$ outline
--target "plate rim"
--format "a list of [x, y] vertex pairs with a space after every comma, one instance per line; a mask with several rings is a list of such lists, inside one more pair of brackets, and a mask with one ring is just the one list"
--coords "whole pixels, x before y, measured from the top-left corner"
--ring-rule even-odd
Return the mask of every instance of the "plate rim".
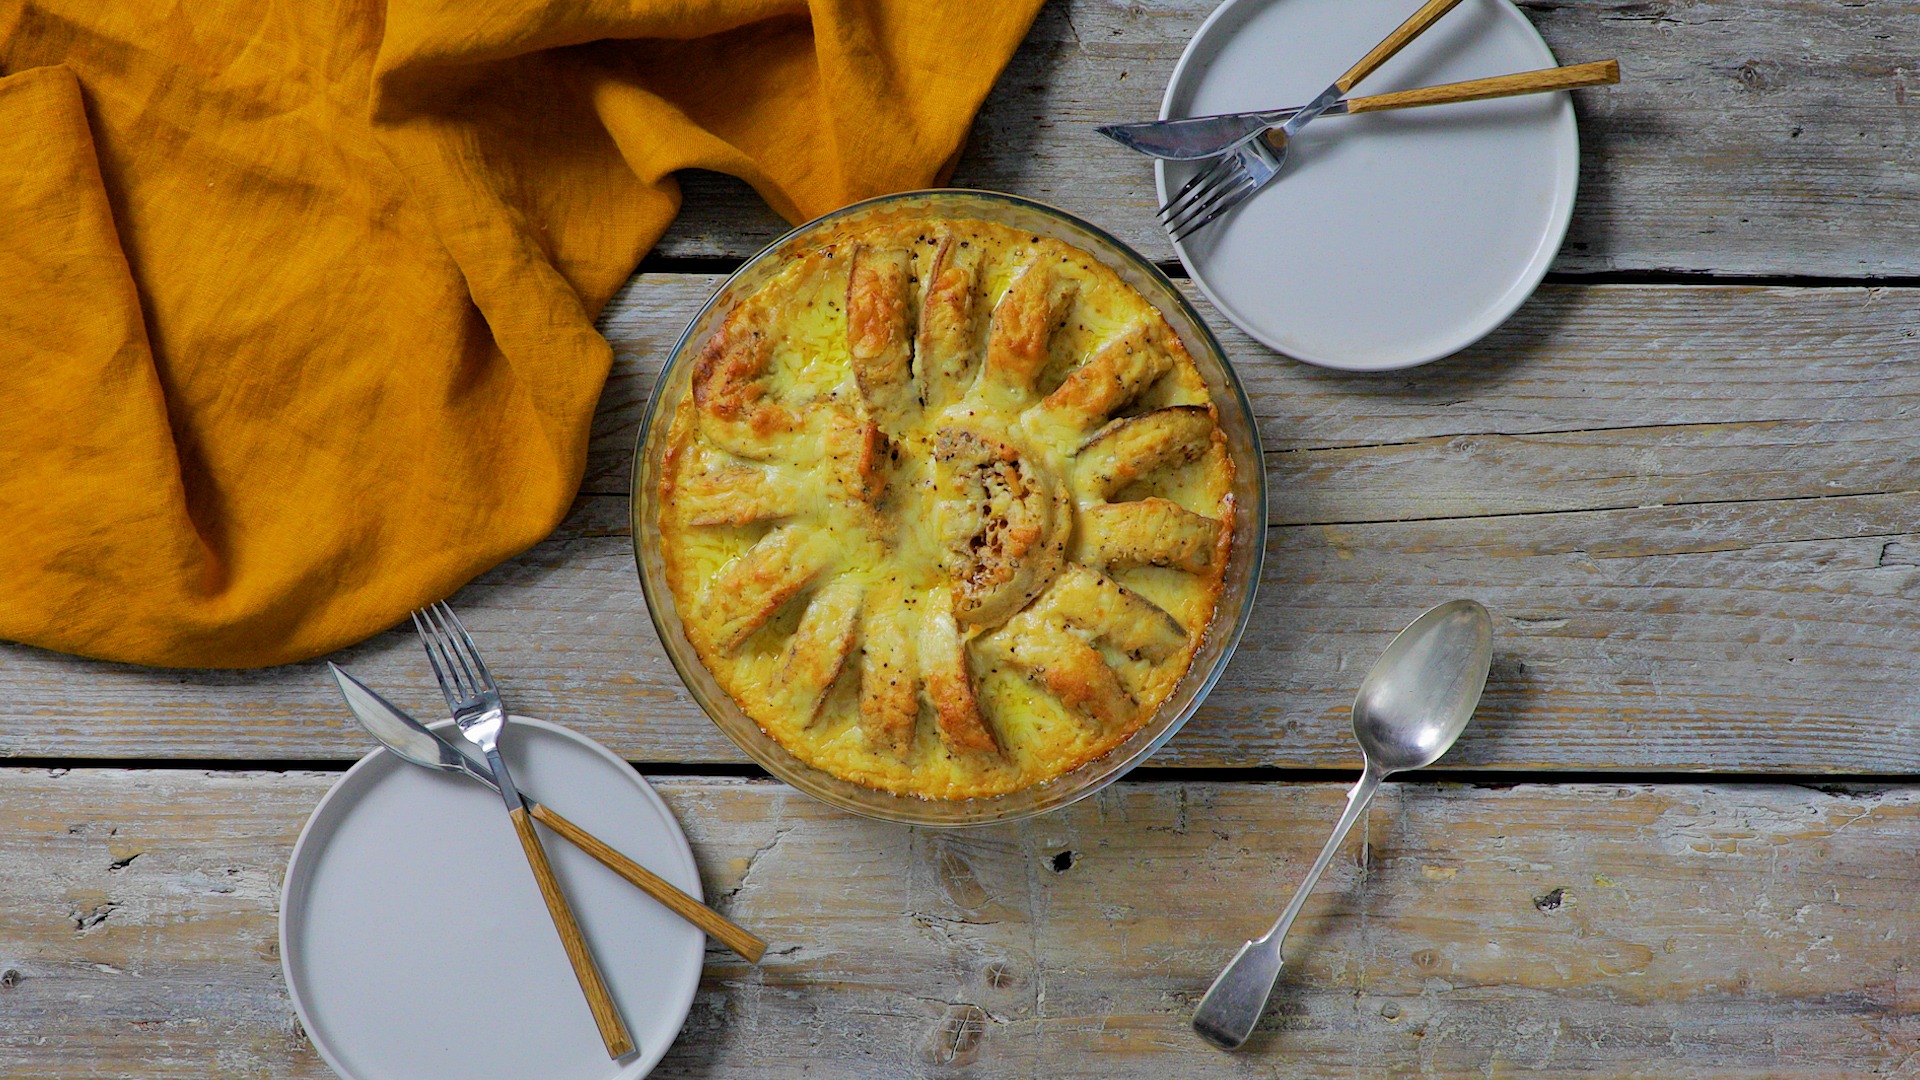
[[[1529, 262], [1508, 292], [1465, 325], [1465, 332], [1445, 336], [1443, 347], [1417, 350], [1413, 359], [1398, 359], [1390, 363], [1357, 363], [1347, 358], [1316, 353], [1287, 344], [1250, 324], [1233, 307], [1223, 301], [1179, 241], [1171, 241], [1174, 252], [1196, 286], [1223, 316], [1253, 339], [1289, 358], [1327, 369], [1360, 372], [1385, 372], [1409, 369], [1451, 356], [1477, 343], [1507, 321], [1536, 292], [1565, 242], [1578, 192], [1580, 155], [1578, 123], [1569, 98], [1564, 99], [1555, 139], [1556, 156], [1567, 164], [1555, 194], [1555, 207]], [[1198, 57], [1204, 45], [1210, 54], [1221, 46], [1207, 44], [1223, 20], [1244, 6], [1284, 3], [1289, 0], [1223, 0], [1196, 29], [1171, 72], [1160, 104], [1159, 119], [1172, 119], [1174, 101], [1205, 68]], [[1512, 0], [1488, 0], [1499, 8], [1503, 17], [1517, 21], [1545, 59], [1544, 67], [1559, 63], [1538, 30]], [[1168, 197], [1167, 162], [1156, 159], [1154, 169], [1157, 203], [1164, 206]]]
[[[310, 843], [320, 843], [316, 830], [338, 798], [342, 803], [358, 795], [347, 795], [348, 789], [378, 782], [367, 778], [388, 758], [387, 767], [395, 768], [412, 765], [381, 746], [361, 757], [324, 793], [303, 824], [290, 853], [281, 882], [277, 937], [281, 971], [296, 1017], [309, 1042], [328, 1067], [344, 1080], [364, 1080], [335, 1054], [311, 1018], [311, 1009], [301, 995], [289, 933], [296, 909], [305, 907], [296, 885], [311, 880], [312, 868], [301, 865]], [[684, 879], [671, 882], [695, 899], [704, 902], [703, 887], [689, 841], [675, 814], [645, 776], [604, 745], [566, 726], [539, 718], [510, 712], [508, 721], [571, 740], [613, 765], [636, 784], [639, 794], [668, 824]], [[693, 976], [680, 1004], [660, 1011], [673, 1013], [672, 1036], [656, 1047], [643, 1047], [640, 1055], [615, 1075], [615, 1080], [640, 1080], [653, 1072], [683, 1030], [704, 973], [705, 935], [697, 932], [690, 940], [694, 943]], [[425, 725], [435, 731], [454, 724], [449, 717]]]

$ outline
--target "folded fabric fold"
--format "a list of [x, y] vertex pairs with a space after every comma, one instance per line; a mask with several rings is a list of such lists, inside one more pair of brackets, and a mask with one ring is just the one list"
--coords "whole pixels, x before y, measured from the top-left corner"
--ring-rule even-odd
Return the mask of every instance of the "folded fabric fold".
[[546, 536], [568, 511], [584, 468], [589, 426], [612, 356], [592, 321], [679, 209], [676, 170], [705, 167], [741, 176], [795, 221], [869, 195], [931, 184], [957, 153], [974, 112], [1030, 24], [1039, 0], [983, 5], [940, 0], [640, 0], [493, 4], [475, 0], [394, 0], [378, 5], [308, 5], [249, 0], [155, 7], [70, 0], [0, 0], [0, 290], [0, 639], [154, 665], [244, 667], [303, 660], [368, 636]]

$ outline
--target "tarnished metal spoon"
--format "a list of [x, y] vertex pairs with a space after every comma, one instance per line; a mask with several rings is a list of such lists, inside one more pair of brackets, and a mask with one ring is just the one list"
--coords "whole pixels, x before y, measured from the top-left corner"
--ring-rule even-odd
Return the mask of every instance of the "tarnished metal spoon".
[[1433, 764], [1451, 747], [1471, 717], [1483, 692], [1490, 667], [1492, 623], [1486, 608], [1472, 600], [1455, 600], [1427, 610], [1394, 638], [1363, 681], [1352, 709], [1353, 732], [1363, 751], [1364, 769], [1330, 838], [1304, 878], [1287, 908], [1264, 936], [1246, 943], [1202, 999], [1191, 1022], [1197, 1034], [1217, 1046], [1234, 1050], [1245, 1042], [1260, 1018], [1283, 963], [1282, 946], [1288, 930], [1332, 858], [1388, 774]]

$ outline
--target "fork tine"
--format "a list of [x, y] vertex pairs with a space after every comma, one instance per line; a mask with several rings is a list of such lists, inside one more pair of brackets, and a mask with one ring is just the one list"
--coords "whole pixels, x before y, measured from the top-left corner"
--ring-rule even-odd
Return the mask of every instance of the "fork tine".
[[1237, 193], [1252, 184], [1252, 177], [1242, 164], [1230, 179], [1224, 179], [1210, 190], [1205, 198], [1192, 204], [1174, 220], [1167, 223], [1167, 227], [1175, 239], [1188, 234], [1194, 226], [1194, 222], [1214, 208], [1223, 200], [1232, 198]]
[[442, 604], [433, 604], [427, 609], [429, 621], [435, 626], [439, 643], [445, 655], [449, 657], [449, 667], [457, 664], [461, 677], [458, 681], [468, 699], [477, 697], [480, 692], [478, 682], [458, 640], [449, 626], [448, 615], [451, 611]]
[[1177, 229], [1217, 201], [1223, 191], [1235, 185], [1247, 176], [1247, 166], [1237, 153], [1224, 159], [1209, 183], [1194, 195], [1181, 210], [1165, 219], [1164, 224], [1170, 229]]
[[1192, 191], [1208, 175], [1218, 166], [1219, 162], [1216, 158], [1207, 168], [1197, 169], [1184, 185], [1163, 205], [1155, 212], [1160, 216], [1164, 217], [1168, 211]]
[[1216, 203], [1213, 207], [1197, 220], [1184, 225], [1177, 231], [1173, 232], [1173, 240], [1180, 241], [1200, 230], [1223, 214], [1239, 205], [1261, 187], [1248, 176], [1243, 177], [1243, 181]]
[[484, 692], [495, 690], [495, 684], [473, 640], [457, 615], [450, 606], [442, 602], [438, 607], [445, 621], [450, 624], [464, 650], [463, 659], [470, 659], [477, 674], [479, 689]]
[[1260, 189], [1260, 184], [1249, 183], [1231, 197], [1224, 200], [1204, 217], [1188, 226], [1183, 232], [1172, 237], [1176, 240], [1182, 240], [1205, 228], [1219, 215], [1239, 206]]
[[1231, 182], [1215, 186], [1208, 191], [1206, 198], [1193, 203], [1174, 219], [1164, 223], [1170, 235], [1176, 238], [1184, 233], [1187, 225], [1209, 209], [1221, 196], [1223, 192], [1241, 181], [1237, 179]]
[[437, 639], [428, 622], [423, 619], [421, 611], [417, 610], [412, 613], [415, 629], [446, 701], [451, 709], [457, 709], [464, 696], [450, 679], [451, 665], [450, 657], [444, 669], [436, 650]]
[[1206, 198], [1206, 194], [1233, 165], [1226, 157], [1205, 168], [1181, 190], [1181, 194], [1170, 199], [1160, 210], [1160, 222], [1172, 221], [1192, 205], [1197, 198]]
[[1204, 198], [1208, 191], [1233, 171], [1240, 167], [1235, 154], [1229, 154], [1218, 159], [1207, 169], [1201, 172], [1158, 212], [1163, 222], [1178, 216], [1197, 199]]

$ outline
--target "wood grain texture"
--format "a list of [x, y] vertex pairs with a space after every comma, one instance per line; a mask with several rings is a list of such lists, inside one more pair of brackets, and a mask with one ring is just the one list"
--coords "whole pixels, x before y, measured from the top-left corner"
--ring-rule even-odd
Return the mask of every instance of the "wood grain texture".
[[[1432, 602], [1476, 595], [1497, 613], [1499, 660], [1487, 706], [1449, 765], [1510, 768], [1895, 772], [1914, 770], [1920, 648], [1910, 631], [1919, 592], [1920, 290], [1567, 286], [1546, 288], [1498, 333], [1460, 357], [1408, 373], [1358, 377], [1281, 361], [1226, 332], [1260, 419], [1273, 492], [1268, 564], [1253, 631], [1207, 706], [1153, 762], [1158, 765], [1351, 767], [1345, 712], [1360, 675], [1393, 630]], [[636, 761], [744, 761], [687, 697], [654, 638], [631, 560], [623, 492], [639, 415], [660, 360], [717, 278], [669, 275], [638, 278], [602, 320], [619, 356], [593, 435], [588, 497], [550, 540], [488, 574], [455, 598], [518, 710], [575, 725]], [[354, 757], [372, 745], [346, 718], [323, 668], [312, 664], [252, 673], [150, 671], [0, 647], [0, 755], [295, 759]], [[409, 633], [390, 632], [333, 657], [421, 716], [438, 714], [430, 675]]]
[[766, 950], [765, 942], [593, 835], [542, 803], [533, 802], [529, 804], [533, 817], [576, 846], [751, 963], [758, 962]]
[[[1881, 492], [1920, 487], [1913, 448], [1920, 443], [1920, 288], [1545, 286], [1494, 334], [1452, 358], [1400, 373], [1350, 373], [1319, 369], [1281, 358], [1240, 333], [1194, 290], [1185, 290], [1219, 338], [1246, 386], [1269, 458], [1275, 523], [1369, 521]], [[654, 378], [686, 323], [723, 278], [678, 274], [636, 276], [600, 320], [617, 361], [594, 426], [584, 491], [625, 496], [638, 426]]]
[[510, 810], [510, 817], [541, 895], [610, 1059], [617, 1060], [633, 1052], [635, 1044], [606, 985], [593, 954], [549, 861], [527, 810], [522, 806]]
[[1354, 85], [1376, 70], [1429, 28], [1441, 17], [1458, 5], [1461, 0], [1429, 0], [1335, 81], [1343, 93], [1352, 89]]
[[1617, 84], [1619, 79], [1618, 61], [1608, 60], [1454, 83], [1350, 99], [1345, 111], [1353, 114], [1591, 87]]
[[[1626, 78], [1616, 90], [1577, 96], [1582, 152], [1579, 198], [1568, 239], [1553, 268], [1562, 271], [1687, 271], [1725, 274], [1866, 277], [1920, 274], [1920, 105], [1920, 10], [1909, 4], [1823, 0], [1525, 0], [1520, 4], [1563, 64], [1618, 56]], [[1192, 0], [1145, 4], [1121, 0], [1054, 0], [985, 103], [953, 183], [1029, 195], [1079, 213], [1161, 261], [1174, 257], [1152, 214], [1156, 201], [1149, 164], [1092, 133], [1094, 125], [1155, 116], [1174, 61], [1216, 2]], [[786, 228], [742, 182], [709, 174], [688, 175], [683, 212], [657, 250], [667, 257], [750, 255]], [[1368, 91], [1406, 89], [1383, 81]]]
[[[1920, 951], [1912, 838], [1920, 827], [1920, 787], [1833, 790], [1761, 785], [1388, 785], [1304, 911], [1268, 1019], [1245, 1052], [1226, 1057], [1184, 1029], [1192, 1005], [1239, 942], [1265, 925], [1315, 854], [1344, 797], [1341, 785], [1123, 783], [1070, 810], [1020, 825], [945, 835], [849, 818], [772, 783], [676, 779], [658, 785], [689, 832], [708, 894], [733, 915], [767, 927], [775, 949], [755, 968], [714, 947], [687, 1029], [655, 1075], [669, 1078], [1166, 1077], [1906, 1075], [1920, 1059], [1914, 971]], [[275, 951], [278, 890], [293, 838], [332, 775], [5, 769], [0, 777], [0, 1048], [11, 1076], [330, 1077], [292, 1016]]]

